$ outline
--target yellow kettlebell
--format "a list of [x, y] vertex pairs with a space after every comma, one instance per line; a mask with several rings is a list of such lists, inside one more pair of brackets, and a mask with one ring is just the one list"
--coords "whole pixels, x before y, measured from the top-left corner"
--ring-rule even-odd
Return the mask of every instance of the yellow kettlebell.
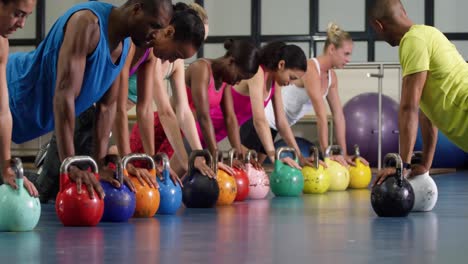
[[327, 166], [327, 170], [331, 178], [330, 186], [328, 191], [342, 191], [346, 190], [349, 184], [350, 180], [349, 172], [347, 168], [343, 166], [339, 163], [333, 160], [329, 157], [335, 153], [337, 153], [343, 156], [343, 152], [340, 146], [336, 145], [332, 145], [327, 148], [326, 151], [324, 160]]
[[319, 153], [317, 147], [313, 146], [310, 150], [310, 156], [314, 156], [314, 167], [308, 166], [304, 166], [302, 171], [304, 178], [304, 187], [303, 192], [307, 194], [320, 194], [325, 193], [328, 189], [330, 185], [330, 176], [327, 170], [323, 166], [319, 164]]
[[355, 160], [356, 166], [352, 166], [349, 168], [350, 178], [350, 188], [358, 189], [367, 188], [371, 180], [372, 174], [371, 175], [371, 170], [369, 166], [362, 163], [360, 159], [360, 153], [358, 145], [354, 145], [355, 151]]

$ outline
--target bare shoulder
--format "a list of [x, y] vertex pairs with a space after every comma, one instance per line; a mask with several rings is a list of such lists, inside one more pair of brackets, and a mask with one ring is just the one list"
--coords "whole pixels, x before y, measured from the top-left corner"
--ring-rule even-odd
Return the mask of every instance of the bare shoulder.
[[1, 37], [0, 38], [0, 63], [6, 63], [8, 57], [9, 51], [9, 43], [7, 38]]
[[79, 42], [85, 42], [92, 50], [96, 47], [100, 37], [100, 32], [99, 19], [94, 13], [89, 10], [82, 10], [75, 13], [70, 17], [64, 30], [66, 37], [71, 38]]

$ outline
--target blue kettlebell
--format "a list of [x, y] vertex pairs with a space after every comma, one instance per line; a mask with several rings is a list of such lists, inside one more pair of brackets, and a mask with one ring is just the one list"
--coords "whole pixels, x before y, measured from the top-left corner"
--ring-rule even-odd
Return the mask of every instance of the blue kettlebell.
[[158, 153], [155, 157], [155, 161], [162, 162], [163, 168], [162, 177], [157, 177], [157, 181], [159, 185], [160, 199], [160, 204], [158, 209], [157, 214], [175, 214], [180, 207], [182, 203], [182, 191], [181, 186], [177, 183], [173, 182], [170, 177], [170, 171], [169, 160], [168, 156], [164, 153]]
[[117, 188], [108, 182], [102, 180], [100, 181], [103, 189], [105, 193], [104, 204], [104, 213], [101, 221], [108, 222], [125, 222], [132, 217], [135, 211], [136, 206], [136, 202], [135, 193], [130, 190], [123, 182], [123, 166], [121, 161], [117, 155], [109, 155], [105, 157], [105, 162], [107, 166], [115, 165], [115, 171], [114, 176], [120, 184], [120, 188]]
[[24, 179], [22, 161], [18, 158], [14, 158], [12, 161], [12, 168], [16, 175], [16, 184], [18, 188], [15, 190], [5, 183], [0, 188], [0, 231], [11, 231], [15, 232], [22, 231], [30, 231], [35, 228], [39, 220], [41, 213], [41, 207], [39, 199], [31, 196], [30, 195], [23, 185]]

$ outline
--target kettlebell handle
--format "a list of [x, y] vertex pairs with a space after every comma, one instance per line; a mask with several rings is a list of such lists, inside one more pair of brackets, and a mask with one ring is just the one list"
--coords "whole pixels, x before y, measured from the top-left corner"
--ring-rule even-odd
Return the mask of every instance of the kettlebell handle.
[[24, 175], [24, 171], [23, 166], [21, 159], [16, 157], [17, 158], [13, 158], [10, 162], [12, 168], [15, 173], [17, 181], [23, 179]]
[[239, 158], [240, 153], [234, 148], [230, 149], [232, 150], [229, 150], [228, 154], [229, 158], [229, 166], [232, 167], [233, 165], [234, 158], [239, 159], [237, 160], [241, 160]]
[[336, 153], [340, 154], [338, 155], [343, 155], [343, 151], [341, 147], [338, 145], [330, 145], [332, 146], [328, 146], [325, 153], [325, 157], [330, 157], [330, 155], [332, 155]]
[[122, 185], [123, 183], [123, 166], [120, 158], [116, 155], [107, 155], [105, 158], [105, 164], [108, 165], [108, 163], [114, 163], [116, 167], [115, 173], [115, 177], [118, 182]]
[[62, 163], [60, 168], [60, 172], [61, 174], [65, 174], [68, 173], [68, 170], [70, 166], [76, 163], [81, 162], [85, 162], [91, 166], [93, 173], [97, 174], [98, 172], [98, 167], [96, 162], [89, 156], [72, 156], [74, 157], [69, 157], [65, 159]]
[[132, 161], [139, 160], [145, 160], [149, 162], [151, 167], [152, 168], [149, 168], [154, 170], [156, 168], [154, 160], [150, 156], [146, 154], [139, 153], [137, 154], [130, 154], [126, 156], [122, 159], [123, 167], [125, 169], [127, 168], [127, 164]]
[[360, 150], [358, 145], [356, 143], [354, 146], [354, 151], [356, 158], [359, 157], [360, 157]]
[[309, 151], [309, 156], [312, 156], [313, 154], [314, 160], [314, 166], [317, 170], [319, 167], [319, 151], [317, 147], [316, 146], [312, 146]]
[[191, 173], [194, 171], [194, 166], [195, 158], [201, 156], [203, 156], [206, 160], [208, 165], [216, 172], [216, 161], [215, 163], [211, 154], [210, 154], [208, 150], [194, 150], [190, 153], [189, 160], [188, 172]]
[[297, 154], [295, 150], [293, 149], [295, 148], [287, 147], [280, 147], [276, 152], [276, 160], [280, 160], [281, 156], [282, 153], [287, 152], [293, 153], [293, 159], [297, 161]]
[[160, 152], [158, 152], [154, 157], [155, 162], [161, 162], [163, 166], [163, 170], [169, 170], [170, 166], [169, 159], [166, 153]]
[[250, 163], [250, 161], [252, 157], [253, 156], [256, 162], [257, 160], [258, 162], [258, 155], [256, 151], [252, 149], [250, 151], [249, 149], [246, 155], [246, 163]]
[[384, 158], [384, 168], [388, 167], [391, 160], [395, 162], [396, 174], [396, 176], [401, 183], [403, 180], [403, 172], [402, 174], [403, 163], [401, 158], [399, 154], [395, 153], [388, 153]]

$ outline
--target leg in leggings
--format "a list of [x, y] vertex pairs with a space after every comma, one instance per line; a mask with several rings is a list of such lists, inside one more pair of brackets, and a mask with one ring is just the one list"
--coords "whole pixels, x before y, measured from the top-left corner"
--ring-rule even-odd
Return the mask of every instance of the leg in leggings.
[[[253, 124], [253, 119], [250, 120], [243, 124], [240, 129], [241, 142], [244, 148], [244, 151], [251, 149], [256, 151], [258, 155], [258, 160], [261, 165], [267, 157], [266, 152]], [[273, 140], [274, 140], [278, 132], [274, 129], [270, 127]]]

